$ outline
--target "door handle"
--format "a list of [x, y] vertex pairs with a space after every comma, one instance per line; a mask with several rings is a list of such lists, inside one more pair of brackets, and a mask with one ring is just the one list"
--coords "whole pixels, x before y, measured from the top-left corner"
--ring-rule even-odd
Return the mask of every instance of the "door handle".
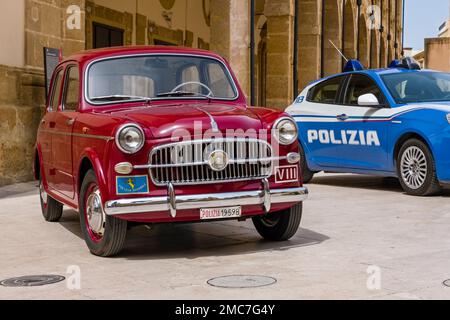
[[67, 126], [72, 126], [74, 124], [75, 120], [76, 119], [71, 118], [73, 119], [68, 119], [66, 122]]
[[345, 121], [349, 119], [349, 117], [345, 114], [340, 114], [342, 115], [337, 115], [337, 117], [336, 117], [338, 120]]

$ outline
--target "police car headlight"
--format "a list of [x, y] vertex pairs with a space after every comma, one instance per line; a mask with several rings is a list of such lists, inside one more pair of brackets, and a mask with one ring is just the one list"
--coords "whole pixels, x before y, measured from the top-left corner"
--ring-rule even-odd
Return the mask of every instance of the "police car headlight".
[[145, 136], [144, 132], [140, 126], [136, 124], [125, 124], [117, 130], [116, 139], [116, 144], [119, 149], [123, 152], [128, 154], [132, 154], [136, 153], [142, 149], [144, 145], [145, 141]]
[[280, 144], [284, 145], [288, 145], [293, 143], [297, 140], [298, 136], [298, 129], [296, 124], [294, 120], [290, 118], [284, 117], [286, 118], [281, 118], [275, 122], [273, 129], [274, 131], [274, 136]]

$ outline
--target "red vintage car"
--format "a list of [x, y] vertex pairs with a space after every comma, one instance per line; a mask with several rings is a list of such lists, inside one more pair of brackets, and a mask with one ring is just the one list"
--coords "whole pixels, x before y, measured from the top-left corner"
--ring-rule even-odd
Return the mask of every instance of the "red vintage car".
[[265, 108], [249, 107], [244, 94], [227, 62], [216, 54], [201, 50], [161, 47], [121, 47], [83, 52], [70, 57], [58, 65], [52, 77], [46, 112], [39, 127], [34, 164], [35, 177], [40, 183], [40, 197], [43, 216], [48, 221], [54, 222], [61, 219], [63, 204], [80, 212], [81, 227], [88, 247], [94, 255], [111, 256], [117, 254], [124, 245], [128, 225], [142, 224], [207, 221], [225, 219], [245, 220], [252, 217], [256, 229], [264, 238], [277, 241], [287, 240], [295, 234], [299, 226], [302, 213], [302, 202], [307, 196], [307, 189], [302, 186], [297, 128], [293, 119], [285, 113]]

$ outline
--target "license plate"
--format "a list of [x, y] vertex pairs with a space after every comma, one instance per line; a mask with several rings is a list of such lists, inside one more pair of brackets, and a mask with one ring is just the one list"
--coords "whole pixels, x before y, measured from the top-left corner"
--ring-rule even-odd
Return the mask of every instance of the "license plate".
[[297, 182], [299, 178], [298, 170], [298, 166], [296, 165], [292, 165], [294, 166], [288, 166], [276, 167], [275, 172], [275, 181], [277, 184], [284, 183]]
[[237, 207], [213, 208], [210, 208], [200, 209], [200, 219], [203, 220], [224, 219], [233, 218], [237, 218], [241, 217], [242, 213], [241, 207], [239, 206]]

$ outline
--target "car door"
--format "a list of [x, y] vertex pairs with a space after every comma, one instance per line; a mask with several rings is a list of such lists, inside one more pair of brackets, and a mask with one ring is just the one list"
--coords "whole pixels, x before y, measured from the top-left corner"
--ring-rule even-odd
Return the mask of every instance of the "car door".
[[310, 169], [315, 170], [321, 170], [325, 167], [336, 167], [339, 163], [337, 156], [337, 146], [333, 143], [335, 139], [330, 134], [334, 129], [336, 122], [336, 117], [338, 106], [337, 104], [340, 94], [341, 89], [346, 77], [341, 75], [321, 82], [309, 90], [305, 101], [296, 106], [293, 115], [298, 124], [299, 130], [300, 140], [304, 149]]
[[63, 83], [64, 69], [62, 68], [55, 71], [55, 75], [53, 79], [51, 92], [49, 96], [48, 106], [47, 111], [41, 122], [41, 131], [40, 133], [42, 142], [41, 147], [42, 156], [44, 172], [49, 187], [54, 188], [55, 186], [54, 172], [55, 172], [53, 160], [53, 146], [52, 142], [56, 124], [55, 121], [55, 117], [59, 107]]
[[[336, 124], [336, 133], [339, 137], [340, 143], [338, 150], [339, 165], [340, 167], [371, 171], [374, 170], [382, 171], [386, 169], [388, 160], [387, 155], [387, 133], [389, 121], [386, 121], [386, 116], [389, 112], [386, 98], [377, 84], [372, 78], [364, 74], [355, 73], [350, 76], [346, 83], [342, 97], [342, 105], [336, 115], [338, 120]], [[372, 94], [376, 96], [380, 105], [358, 105], [358, 98], [366, 94]]]
[[73, 170], [73, 148], [72, 148], [74, 124], [77, 118], [77, 114], [79, 103], [80, 91], [79, 70], [76, 65], [68, 65], [65, 72], [63, 90], [61, 102], [59, 109], [55, 115], [55, 133], [52, 140], [53, 148], [53, 153], [55, 172], [55, 189], [59, 192], [73, 200], [75, 193], [75, 184]]

